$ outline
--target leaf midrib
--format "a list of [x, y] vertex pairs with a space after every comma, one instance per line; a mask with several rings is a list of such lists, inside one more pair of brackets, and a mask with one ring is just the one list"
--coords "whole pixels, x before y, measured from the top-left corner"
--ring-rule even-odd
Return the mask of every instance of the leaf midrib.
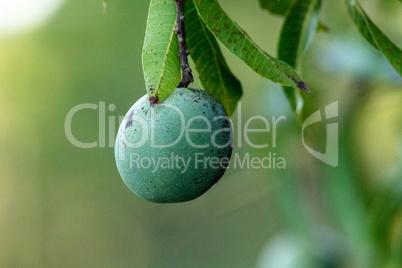
[[168, 45], [165, 55], [162, 67], [161, 77], [159, 82], [158, 85], [157, 93], [156, 93], [157, 95], [160, 89], [162, 84], [162, 80], [164, 80], [164, 75], [166, 67], [166, 63], [168, 59], [168, 54], [169, 54], [172, 43], [173, 42], [174, 30], [176, 26], [176, 21], [173, 25], [173, 29], [172, 29]]
[[[217, 57], [217, 52], [214, 48], [210, 38], [208, 35], [207, 30], [204, 28], [206, 27], [201, 21], [200, 23], [201, 27], [204, 33], [212, 51], [213, 51], [213, 57], [215, 64], [215, 66], [219, 66], [219, 60]], [[221, 68], [216, 68], [218, 72], [219, 79], [221, 83], [220, 84], [227, 88], [227, 86], [222, 78], [222, 73], [220, 69]], [[226, 100], [227, 96], [228, 98], [227, 91], [224, 90], [224, 94]], [[198, 14], [197, 15], [198, 17]]]

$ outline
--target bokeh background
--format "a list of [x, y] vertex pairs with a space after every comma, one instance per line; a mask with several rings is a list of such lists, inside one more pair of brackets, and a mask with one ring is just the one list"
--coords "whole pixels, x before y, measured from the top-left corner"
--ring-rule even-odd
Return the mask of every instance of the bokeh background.
[[[141, 53], [149, 1], [109, 1], [107, 14], [103, 12], [102, 1], [54, 0], [9, 1], [0, 0], [0, 267], [293, 267], [401, 267], [402, 245], [402, 80], [381, 55], [360, 36], [348, 16], [342, 1], [324, 1], [320, 20], [329, 28], [329, 32], [318, 32], [308, 49], [301, 65], [301, 73], [312, 90], [312, 94], [305, 94], [305, 117], [335, 101], [339, 103], [339, 117], [329, 121], [339, 123], [339, 165], [335, 168], [319, 161], [309, 154], [302, 145], [301, 130], [279, 86], [260, 77], [223, 48], [230, 67], [241, 81], [244, 91], [240, 113], [234, 114], [235, 138], [240, 140], [242, 133], [236, 131], [240, 114], [243, 122], [255, 114], [270, 118], [285, 115], [286, 119], [277, 124], [277, 147], [272, 146], [270, 133], [249, 134], [254, 143], [270, 143], [269, 149], [254, 149], [245, 144], [234, 151], [241, 156], [264, 157], [270, 152], [286, 159], [286, 169], [229, 169], [220, 182], [204, 195], [194, 201], [178, 204], [154, 204], [141, 200], [125, 186], [116, 169], [113, 150], [113, 140], [118, 127], [118, 117], [124, 115], [135, 101], [145, 94], [141, 63]], [[260, 9], [258, 1], [220, 0], [223, 6], [260, 47], [274, 55], [283, 19]], [[105, 104], [106, 125], [113, 127], [100, 135], [105, 137], [105, 147], [86, 149], [76, 147], [67, 140], [64, 128], [66, 115], [75, 106], [82, 103]], [[362, 4], [371, 18], [395, 43], [402, 47], [402, 4], [396, 0], [361, 0]], [[78, 141], [99, 143], [99, 109], [78, 112], [72, 122], [72, 131]], [[306, 143], [317, 150], [325, 151], [326, 121], [309, 126], [305, 133]], [[115, 105], [116, 109], [108, 110], [110, 104]], [[263, 127], [255, 121], [255, 128]], [[197, 80], [193, 86], [201, 87]]]

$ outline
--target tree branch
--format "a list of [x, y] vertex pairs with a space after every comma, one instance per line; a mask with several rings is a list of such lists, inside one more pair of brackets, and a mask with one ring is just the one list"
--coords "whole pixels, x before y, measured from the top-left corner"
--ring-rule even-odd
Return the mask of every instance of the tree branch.
[[186, 33], [185, 34], [185, 29], [184, 20], [185, 22], [184, 12], [185, 0], [175, 0], [176, 6], [176, 13], [177, 15], [175, 33], [178, 36], [179, 50], [178, 58], [180, 59], [182, 71], [182, 77], [178, 87], [186, 87], [194, 81], [192, 74], [192, 71], [189, 65], [188, 61], [188, 57], [189, 53], [187, 49], [185, 37]]

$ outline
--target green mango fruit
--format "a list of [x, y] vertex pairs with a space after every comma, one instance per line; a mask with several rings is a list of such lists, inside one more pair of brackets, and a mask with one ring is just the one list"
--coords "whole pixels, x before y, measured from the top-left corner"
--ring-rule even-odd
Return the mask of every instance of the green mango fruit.
[[121, 123], [117, 136], [115, 150], [115, 157], [119, 173], [128, 188], [140, 197], [151, 202], [164, 203], [184, 202], [197, 198], [205, 192], [222, 177], [229, 163], [232, 151], [232, 132], [231, 123], [223, 106], [214, 96], [202, 90], [187, 88], [176, 88], [174, 92], [162, 102], [151, 106], [147, 94], [138, 100], [131, 108]]

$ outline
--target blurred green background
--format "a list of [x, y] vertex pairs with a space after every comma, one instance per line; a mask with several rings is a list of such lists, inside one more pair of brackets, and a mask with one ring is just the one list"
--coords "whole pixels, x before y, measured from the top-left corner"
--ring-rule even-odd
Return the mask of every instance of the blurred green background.
[[[241, 156], [264, 157], [270, 152], [286, 159], [286, 169], [229, 169], [220, 182], [204, 195], [194, 201], [178, 204], [153, 204], [139, 199], [125, 186], [116, 169], [113, 150], [109, 144], [118, 128], [118, 116], [123, 116], [135, 101], [145, 94], [141, 63], [141, 53], [149, 1], [109, 1], [107, 14], [103, 13], [101, 1], [67, 0], [42, 25], [14, 33], [1, 18], [0, 37], [0, 267], [369, 267], [401, 267], [402, 245], [402, 80], [381, 55], [360, 36], [347, 15], [342, 1], [323, 1], [321, 21], [330, 28], [329, 33], [319, 32], [305, 54], [301, 72], [313, 93], [305, 95], [305, 117], [335, 101], [339, 103], [339, 117], [329, 122], [339, 122], [339, 165], [335, 168], [319, 161], [309, 154], [302, 144], [301, 131], [279, 86], [260, 77], [224, 49], [229, 65], [241, 81], [244, 91], [240, 112], [234, 115], [235, 139], [241, 139], [242, 133], [237, 132], [239, 114], [244, 122], [253, 115], [260, 115], [269, 119], [285, 115], [286, 119], [278, 123], [276, 148], [271, 145], [271, 133], [249, 134], [254, 143], [270, 143], [269, 149], [254, 149], [244, 144], [233, 151]], [[105, 135], [106, 147], [86, 149], [76, 147], [68, 141], [64, 128], [65, 116], [74, 106], [84, 103], [98, 104], [105, 102], [106, 124], [114, 126]], [[260, 9], [257, 1], [221, 0], [221, 4], [258, 45], [271, 54], [276, 55], [276, 45], [283, 20]], [[383, 31], [400, 47], [402, 43], [402, 6], [398, 0], [361, 1], [367, 12]], [[77, 140], [84, 142], [98, 142], [99, 109], [78, 112], [72, 122], [72, 131]], [[305, 138], [309, 146], [323, 152], [325, 148], [326, 122], [322, 121], [306, 129]], [[25, 10], [31, 10], [22, 0], [14, 16]], [[3, 12], [3, 19], [7, 12], [7, 1], [0, 1]], [[38, 0], [37, 5], [50, 5], [52, 1]], [[116, 110], [108, 110], [110, 104], [116, 105]], [[197, 80], [193, 86], [201, 87]]]

